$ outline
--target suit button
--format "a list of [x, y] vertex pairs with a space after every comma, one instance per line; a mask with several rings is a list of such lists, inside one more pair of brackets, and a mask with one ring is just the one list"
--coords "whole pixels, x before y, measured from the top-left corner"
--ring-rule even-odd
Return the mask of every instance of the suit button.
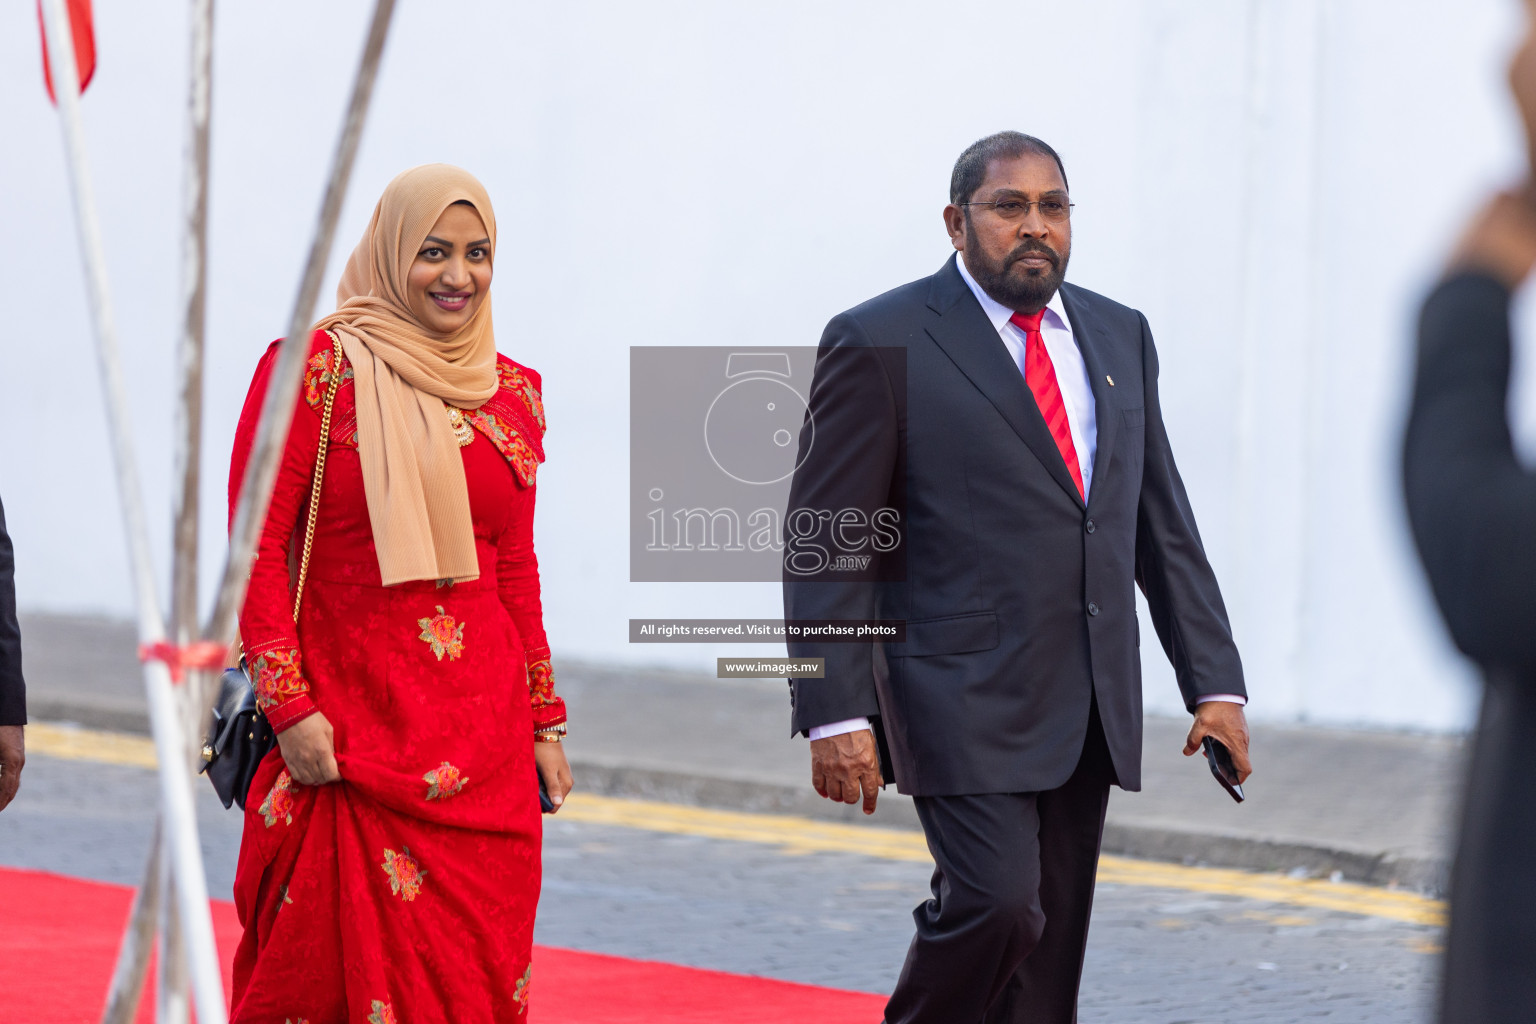
[[1096, 603], [1090, 602], [1087, 607], [1087, 610], [1090, 616], [1097, 616], [1100, 610]]
[[1095, 532], [1096, 525], [1093, 519], [1088, 519], [1085, 524], [1085, 528], [1087, 533], [1091, 534]]

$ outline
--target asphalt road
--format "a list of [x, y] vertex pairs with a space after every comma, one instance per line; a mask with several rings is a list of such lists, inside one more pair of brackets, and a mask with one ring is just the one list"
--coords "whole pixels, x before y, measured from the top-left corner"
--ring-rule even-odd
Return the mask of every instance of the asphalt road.
[[[871, 992], [890, 991], [911, 933], [910, 909], [927, 896], [927, 864], [840, 852], [794, 854], [776, 845], [556, 818], [547, 819], [544, 886], [536, 942]], [[1222, 892], [1101, 883], [1085, 969], [1081, 1017], [1084, 1024], [1275, 1024], [1317, 1020], [1369, 1024], [1428, 1022], [1440, 933], [1437, 927], [1327, 909], [1289, 906]], [[154, 773], [142, 768], [31, 755], [18, 801], [0, 816], [0, 863], [125, 884], [138, 882], [153, 823], [157, 792]], [[199, 787], [199, 809], [211, 894], [228, 899], [239, 838], [239, 818]]]

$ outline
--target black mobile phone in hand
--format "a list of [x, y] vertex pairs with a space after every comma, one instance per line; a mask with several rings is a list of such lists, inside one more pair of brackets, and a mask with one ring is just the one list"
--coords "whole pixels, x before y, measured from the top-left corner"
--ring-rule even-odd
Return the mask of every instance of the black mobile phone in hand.
[[555, 812], [555, 806], [549, 795], [544, 781], [540, 775], [536, 772], [538, 779], [538, 787], [541, 812], [545, 814], [549, 814]]
[[1212, 773], [1216, 779], [1235, 801], [1241, 803], [1245, 798], [1239, 780], [1238, 774], [1233, 764], [1230, 752], [1221, 742], [1207, 735], [1203, 738], [1202, 745]]

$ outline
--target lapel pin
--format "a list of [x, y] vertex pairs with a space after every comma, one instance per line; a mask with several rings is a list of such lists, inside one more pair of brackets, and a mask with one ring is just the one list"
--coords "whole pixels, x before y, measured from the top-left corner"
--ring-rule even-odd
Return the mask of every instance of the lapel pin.
[[1112, 376], [1106, 374], [1106, 380], [1109, 386], [1111, 387], [1115, 386]]

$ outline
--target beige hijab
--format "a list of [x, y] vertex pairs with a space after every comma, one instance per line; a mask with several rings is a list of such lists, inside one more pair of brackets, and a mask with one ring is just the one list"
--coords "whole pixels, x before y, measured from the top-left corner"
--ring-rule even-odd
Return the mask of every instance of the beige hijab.
[[338, 309], [314, 326], [336, 333], [354, 370], [360, 454], [365, 492], [383, 583], [387, 586], [413, 580], [474, 580], [479, 572], [463, 464], [445, 404], [474, 410], [495, 393], [497, 386], [490, 297], [486, 295], [470, 321], [456, 333], [443, 335], [420, 324], [406, 301], [407, 273], [423, 242], [444, 210], [458, 200], [468, 200], [483, 219], [494, 252], [496, 229], [491, 203], [481, 184], [469, 173], [446, 164], [416, 166], [396, 177], [385, 189], [362, 239], [350, 258], [337, 288]]

